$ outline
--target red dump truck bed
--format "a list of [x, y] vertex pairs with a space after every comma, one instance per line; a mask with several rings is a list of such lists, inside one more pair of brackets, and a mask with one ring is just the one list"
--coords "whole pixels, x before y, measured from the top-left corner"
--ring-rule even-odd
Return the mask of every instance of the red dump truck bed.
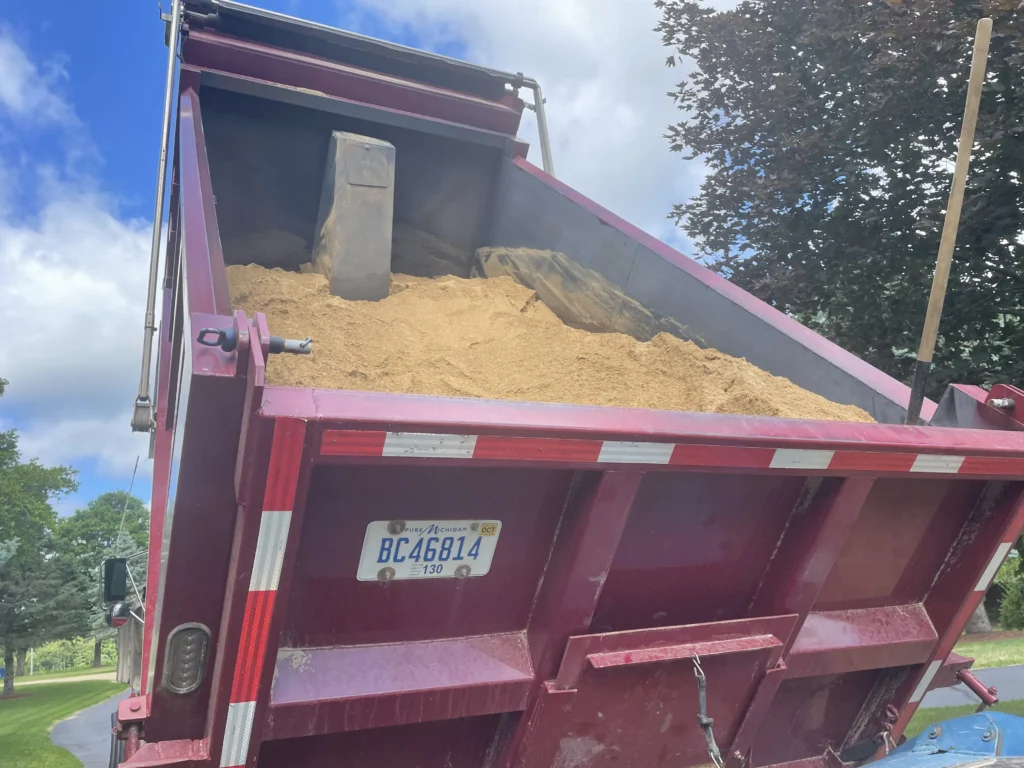
[[[952, 684], [967, 661], [950, 652], [1024, 523], [1024, 437], [1012, 412], [987, 405], [991, 393], [965, 385], [925, 409], [934, 426], [901, 426], [907, 389], [583, 197], [531, 164], [516, 134], [523, 105], [516, 76], [477, 68], [217, 0], [186, 5], [157, 384], [152, 536], [140, 694], [121, 705], [118, 728], [129, 743], [129, 765], [391, 768], [695, 766], [712, 762], [699, 715], [698, 668], [706, 679], [706, 716], [729, 768], [777, 765], [823, 768], [863, 759], [902, 731], [929, 687]], [[246, 261], [266, 231], [284, 231], [310, 247], [330, 131], [340, 128], [385, 139], [396, 146], [394, 217], [464, 248], [503, 244], [555, 250], [602, 274], [642, 304], [674, 318], [708, 343], [839, 402], [861, 405], [880, 423], [860, 424], [274, 387], [264, 382], [271, 334], [264, 318], [232, 310], [224, 265]], [[238, 329], [238, 348], [229, 353], [197, 343], [200, 328]]]

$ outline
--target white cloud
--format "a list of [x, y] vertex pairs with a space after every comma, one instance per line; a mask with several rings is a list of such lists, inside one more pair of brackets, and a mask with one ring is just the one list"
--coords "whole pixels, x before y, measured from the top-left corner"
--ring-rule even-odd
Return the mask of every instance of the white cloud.
[[[0, 129], [44, 124], [65, 131], [69, 153], [63, 168], [25, 166], [21, 154], [0, 155], [0, 374], [12, 382], [0, 407], [19, 423], [26, 452], [48, 462], [73, 463], [94, 457], [103, 472], [122, 477], [130, 473], [137, 455], [147, 456], [148, 437], [129, 433], [129, 419], [137, 383], [148, 254], [148, 222], [120, 220], [114, 202], [98, 192], [95, 180], [76, 170], [74, 152], [82, 153], [80, 122], [61, 91], [68, 76], [63, 61], [34, 62], [8, 30], [0, 25]], [[653, 28], [659, 17], [650, 0], [537, 0], [515, 4], [491, 0], [362, 0], [360, 9], [342, 19], [357, 23], [367, 13], [415, 30], [428, 42], [460, 41], [474, 61], [535, 77], [544, 85], [558, 177], [659, 237], [680, 242], [682, 234], [665, 218], [672, 205], [692, 195], [704, 173], [701, 163], [686, 163], [669, 151], [663, 133], [679, 116], [667, 95], [681, 72], [664, 67], [666, 52]], [[15, 218], [1, 191], [19, 188], [30, 180], [41, 202], [31, 219]], [[526, 112], [521, 134], [532, 142], [531, 159], [540, 165], [533, 113]], [[135, 489], [146, 488], [150, 464], [143, 460]]]
[[63, 60], [56, 58], [49, 61], [41, 68], [33, 62], [15, 40], [12, 32], [0, 24], [0, 105], [16, 117], [42, 122], [68, 122], [74, 120], [74, 111], [58, 92], [61, 82], [68, 78]]
[[49, 200], [34, 222], [0, 221], [0, 349], [0, 370], [11, 383], [3, 405], [29, 415], [30, 422], [21, 430], [25, 454], [47, 461], [73, 462], [82, 456], [95, 456], [104, 470], [121, 474], [130, 470], [136, 454], [147, 452], [147, 439], [131, 435], [128, 427], [141, 350], [141, 327], [147, 276], [148, 226], [144, 221], [119, 221], [102, 198], [64, 189]]
[[[34, 423], [20, 432], [20, 447], [25, 456], [45, 457], [45, 463], [59, 463], [72, 464], [86, 456], [94, 458], [102, 468], [118, 476], [131, 476], [136, 458], [140, 456], [139, 475], [148, 474], [148, 467], [143, 466], [148, 454], [148, 437], [135, 435], [130, 432], [126, 418], [131, 413], [123, 408], [106, 418], [74, 417], [62, 419], [55, 424], [44, 421]], [[136, 485], [140, 482], [137, 476]]]
[[[69, 141], [63, 170], [49, 165], [28, 166], [16, 143], [12, 151], [21, 159], [17, 166], [0, 158], [0, 190], [32, 190], [39, 207], [28, 216], [16, 216], [11, 205], [0, 207], [0, 374], [11, 383], [1, 403], [6, 422], [19, 425], [23, 454], [50, 463], [75, 464], [86, 458], [95, 459], [101, 472], [113, 476], [130, 474], [136, 456], [148, 454], [148, 437], [130, 434], [129, 421], [137, 382], [148, 264], [148, 224], [142, 220], [120, 221], [112, 200], [98, 193], [96, 181], [72, 170], [82, 142]], [[0, 120], [57, 122], [66, 133], [81, 135], [79, 118], [55, 88], [61, 74], [53, 67], [37, 68], [7, 30], [0, 27]], [[149, 474], [148, 462], [139, 474]]]
[[[666, 92], [673, 90], [682, 70], [665, 67], [667, 52], [654, 28], [660, 17], [651, 0], [531, 0], [515, 3], [493, 0], [360, 0], [361, 10], [372, 10], [393, 24], [411, 27], [429, 44], [457, 41], [468, 48], [470, 60], [536, 78], [544, 88], [556, 175], [621, 216], [661, 238], [680, 241], [683, 235], [666, 216], [673, 205], [694, 194], [704, 174], [701, 162], [683, 162], [678, 154], [670, 153], [664, 133], [680, 116]], [[540, 153], [533, 114], [526, 111], [521, 135], [531, 141], [530, 159], [540, 166]], [[358, 22], [359, 14], [344, 13], [342, 22]], [[533, 95], [521, 92], [528, 101]]]
[[96, 458], [102, 471], [114, 474], [130, 473], [136, 455], [148, 453], [148, 438], [130, 434], [129, 421], [138, 375], [148, 256], [148, 225], [143, 221], [120, 222], [101, 198], [66, 191], [50, 200], [33, 223], [20, 223], [0, 219], [0, 338], [0, 372], [11, 381], [2, 405], [28, 417], [21, 431], [23, 452], [47, 462], [71, 463], [88, 456]]

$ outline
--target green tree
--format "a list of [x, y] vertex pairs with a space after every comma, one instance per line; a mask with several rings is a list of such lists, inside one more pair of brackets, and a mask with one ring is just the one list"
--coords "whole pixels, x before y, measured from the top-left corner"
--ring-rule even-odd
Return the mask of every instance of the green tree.
[[1024, 216], [1024, 98], [1024, 7], [1016, 0], [746, 0], [721, 13], [696, 0], [656, 0], [664, 43], [674, 50], [668, 62], [694, 65], [671, 95], [686, 116], [668, 130], [672, 150], [705, 159], [709, 171], [697, 196], [671, 211], [693, 239], [701, 256], [729, 279], [894, 376], [907, 380], [920, 332], [943, 219], [962, 115], [975, 25], [980, 16], [993, 16], [994, 30], [972, 164], [929, 393], [935, 397], [951, 380], [983, 384], [1024, 379], [1024, 268], [1020, 267]]
[[[95, 585], [93, 592], [97, 593], [100, 582], [100, 567], [103, 560], [109, 557], [128, 557], [146, 551], [148, 546], [149, 512], [141, 500], [122, 490], [104, 493], [70, 516], [59, 521], [54, 535], [58, 549], [73, 562], [81, 578], [89, 580]], [[93, 666], [102, 666], [101, 643], [115, 633], [105, 625], [103, 606], [94, 598], [91, 619], [90, 633], [94, 640]], [[139, 589], [143, 589], [145, 574], [145, 558], [136, 558], [130, 563], [134, 580]]]
[[[69, 564], [57, 555], [50, 537], [58, 519], [51, 501], [77, 488], [74, 470], [63, 466], [45, 467], [36, 460], [22, 461], [16, 430], [0, 431], [0, 649], [3, 653], [5, 674], [3, 696], [13, 693], [15, 655], [21, 649], [71, 630], [82, 617], [76, 606], [80, 594], [75, 575]], [[0, 396], [8, 383], [0, 378]]]

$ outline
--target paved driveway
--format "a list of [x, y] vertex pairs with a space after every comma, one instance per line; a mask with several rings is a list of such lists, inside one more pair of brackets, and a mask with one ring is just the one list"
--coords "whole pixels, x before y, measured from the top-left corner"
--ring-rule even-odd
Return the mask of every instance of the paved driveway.
[[[976, 677], [988, 686], [994, 685], [998, 690], [998, 697], [1004, 701], [1024, 699], [1024, 665], [971, 670]], [[979, 703], [978, 699], [963, 683], [951, 688], [935, 689], [926, 695], [921, 705], [923, 707], [944, 707]]]
[[98, 704], [92, 706], [55, 725], [51, 732], [51, 742], [68, 750], [83, 763], [84, 768], [109, 768], [111, 713], [116, 711], [118, 702], [128, 697], [130, 691], [126, 690]]

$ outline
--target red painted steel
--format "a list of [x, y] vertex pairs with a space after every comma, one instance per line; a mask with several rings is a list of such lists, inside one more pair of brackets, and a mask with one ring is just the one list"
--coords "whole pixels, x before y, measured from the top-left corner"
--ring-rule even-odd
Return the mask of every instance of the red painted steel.
[[959, 684], [960, 679], [959, 675], [961, 671], [968, 669], [973, 665], [974, 660], [970, 658], [961, 656], [955, 652], [951, 652], [946, 658], [936, 675], [933, 681], [933, 688], [951, 687]]
[[[186, 46], [172, 187], [172, 231], [160, 334], [155, 479], [144, 658], [153, 671], [143, 726], [146, 739], [128, 765], [478, 768], [489, 766], [705, 765], [709, 760], [697, 719], [696, 657], [707, 675], [708, 713], [729, 768], [837, 768], [839, 751], [890, 726], [889, 707], [898, 709], [897, 738], [929, 685], [952, 683], [971, 662], [949, 651], [1024, 522], [1024, 434], [974, 390], [959, 393], [980, 430], [909, 427], [272, 387], [265, 383], [271, 329], [261, 314], [249, 318], [230, 307], [200, 108], [202, 66], [512, 134], [518, 124], [518, 109], [204, 31], [192, 31]], [[356, 580], [370, 523], [415, 521], [502, 521], [489, 572], [469, 578]], [[519, 159], [518, 165], [584, 208], [892, 400], [906, 400], [906, 389]], [[176, 695], [161, 684], [168, 632], [186, 621], [211, 629], [210, 657], [202, 684], [193, 694]], [[239, 328], [240, 347], [231, 354], [195, 344], [196, 328]]]
[[282, 649], [278, 657], [265, 736], [272, 739], [305, 736], [322, 732], [322, 723], [337, 722], [346, 731], [448, 719], [454, 711], [464, 718], [523, 710], [534, 678], [524, 633], [508, 633], [420, 642], [313, 649]]
[[[231, 608], [224, 650], [231, 647], [235, 656], [223, 734], [220, 745], [220, 768], [247, 765], [254, 759], [257, 748], [251, 738], [254, 730], [259, 731], [267, 700], [259, 695], [260, 690], [271, 681], [276, 642], [271, 641], [272, 631], [280, 628], [280, 609], [275, 620], [275, 608], [286, 559], [291, 565], [302, 519], [302, 504], [296, 504], [307, 427], [304, 421], [282, 419], [275, 423], [261, 506], [241, 509], [234, 559], [235, 564], [231, 603], [243, 605], [241, 612]], [[220, 671], [228, 668], [225, 658], [219, 666]]]
[[977, 695], [981, 702], [981, 706], [979, 710], [985, 707], [992, 706], [999, 703], [998, 690], [993, 686], [987, 686], [966, 669], [963, 669], [958, 672], [958, 679], [974, 693]]
[[182, 227], [187, 277], [186, 283], [190, 311], [229, 315], [231, 310], [212, 189], [201, 118], [198, 93], [190, 88], [184, 91], [179, 102], [179, 140], [181, 184], [184, 189], [182, 197]]
[[[575, 465], [639, 464], [678, 467], [772, 470], [782, 472], [803, 471], [884, 474], [983, 476], [1016, 476], [1024, 474], [1024, 458], [969, 456], [934, 452], [910, 453], [883, 453], [866, 448], [862, 451], [845, 450], [735, 447], [706, 444], [680, 444], [638, 441], [569, 439], [545, 437], [388, 432], [356, 430], [325, 430], [320, 451], [322, 456], [350, 456], [488, 461], [563, 462]], [[461, 440], [462, 451], [455, 453], [432, 446], [439, 440]]]
[[[389, 425], [401, 424], [403, 431], [440, 434], [485, 434], [524, 437], [555, 437], [570, 439], [653, 441], [728, 447], [921, 454], [1022, 459], [1024, 436], [1016, 432], [920, 427], [897, 425], [779, 419], [729, 415], [534, 403], [525, 403], [334, 390], [270, 388], [265, 392], [262, 413], [268, 417], [284, 416], [325, 422], [335, 429], [389, 431]], [[866, 475], [907, 474], [903, 466], [891, 471], [882, 464]], [[836, 470], [836, 474], [858, 474], [851, 470]], [[1006, 479], [1019, 479], [1021, 473], [1010, 473]], [[945, 472], [923, 472], [919, 474], [948, 474], [949, 466]], [[713, 472], [719, 464], [705, 467]]]
[[308, 55], [193, 29], [185, 40], [182, 50], [183, 60], [190, 65], [216, 71], [222, 71], [299, 88], [309, 89], [367, 104], [454, 122], [514, 136], [519, 127], [522, 109], [521, 101], [516, 107], [441, 88], [378, 73]]
[[128, 761], [137, 753], [140, 747], [140, 729], [138, 725], [129, 725], [127, 729], [127, 734], [125, 740], [124, 756]]
[[[294, 571], [294, 585], [284, 619], [282, 645], [294, 648], [324, 647], [434, 640], [449, 637], [488, 635], [520, 631], [526, 627], [573, 476], [565, 471], [536, 469], [483, 469], [351, 466], [324, 471], [319, 467], [311, 474], [305, 524]], [[399, 581], [386, 585], [354, 580], [366, 525], [374, 520], [413, 519], [456, 520], [483, 517], [503, 520], [500, 544], [487, 577], [452, 582], [446, 579]], [[345, 610], [323, 610], [325, 596]], [[454, 597], [456, 606], [442, 610]]]
[[929, 660], [938, 636], [923, 606], [915, 604], [886, 607], [812, 613], [808, 616], [793, 646], [788, 663], [790, 677], [816, 677], [868, 669], [918, 664]]
[[1010, 399], [1014, 404], [1013, 408], [1006, 409], [996, 409], [992, 406], [988, 406], [990, 410], [995, 410], [1005, 418], [1012, 420], [1020, 428], [1024, 428], [1024, 391], [1016, 387], [1000, 383], [992, 386], [989, 392], [985, 394], [983, 400], [986, 404], [995, 399]]
[[699, 660], [706, 657], [749, 651], [756, 651], [773, 648], [781, 648], [782, 642], [773, 635], [756, 635], [735, 639], [721, 640], [647, 648], [633, 650], [605, 652], [589, 654], [586, 658], [588, 665], [594, 669], [604, 669], [665, 662], [684, 659]]
[[133, 757], [120, 765], [132, 768], [160, 768], [164, 766], [173, 766], [177, 768], [203, 768], [208, 764], [209, 752], [206, 740], [175, 740], [155, 743], [143, 743]]
[[[694, 765], [708, 762], [704, 736], [697, 723], [697, 705], [694, 682], [695, 654], [704, 651], [699, 661], [707, 676], [708, 711], [715, 720], [716, 736], [727, 746], [739, 728], [748, 702], [765, 672], [778, 662], [784, 643], [795, 624], [796, 616], [790, 616], [571, 637], [553, 687], [543, 689], [519, 748], [520, 766], [544, 766], [572, 764], [599, 766], [620, 764], [624, 758], [637, 765], [677, 764]], [[572, 695], [552, 713], [548, 700], [562, 690]]]

